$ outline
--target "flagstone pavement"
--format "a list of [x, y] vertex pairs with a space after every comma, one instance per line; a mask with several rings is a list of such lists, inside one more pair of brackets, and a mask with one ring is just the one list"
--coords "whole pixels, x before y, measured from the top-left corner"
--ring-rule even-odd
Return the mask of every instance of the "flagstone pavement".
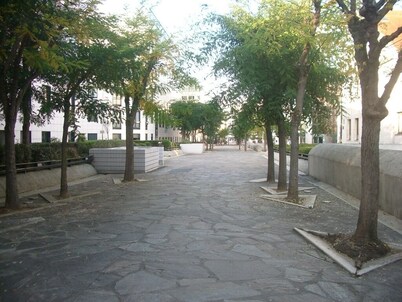
[[[165, 161], [165, 167], [151, 173], [135, 176], [143, 181], [115, 184], [117, 175], [103, 175], [70, 187], [71, 199], [51, 203], [34, 210], [0, 216], [0, 301], [98, 301], [115, 302], [119, 301], [152, 302], [195, 301], [255, 302], [266, 301], [402, 301], [402, 261], [375, 270], [361, 277], [354, 277], [308, 243], [292, 229], [296, 227], [328, 232], [352, 232], [356, 224], [357, 210], [338, 197], [321, 188], [316, 181], [307, 176], [300, 176], [300, 184], [313, 187], [310, 191], [318, 196], [314, 209], [305, 209], [260, 198], [261, 184], [249, 180], [263, 178], [266, 173], [266, 160], [262, 152], [240, 151], [235, 147], [216, 147], [215, 151], [200, 154], [171, 157]], [[379, 234], [384, 241], [402, 244], [402, 235], [380, 223]], [[29, 202], [36, 202], [32, 196]]]

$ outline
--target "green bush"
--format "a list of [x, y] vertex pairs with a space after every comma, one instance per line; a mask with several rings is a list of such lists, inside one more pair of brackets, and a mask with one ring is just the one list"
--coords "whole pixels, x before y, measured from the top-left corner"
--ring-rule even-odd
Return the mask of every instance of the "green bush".
[[299, 147], [299, 153], [304, 154], [309, 154], [310, 150], [316, 146], [316, 144], [300, 144]]
[[162, 139], [162, 143], [165, 151], [166, 150], [167, 151], [172, 149], [172, 142], [169, 140], [164, 139], [163, 141]]
[[[299, 144], [299, 153], [304, 154], [309, 154], [310, 150], [316, 146], [316, 144]], [[290, 153], [290, 149], [291, 147], [290, 145], [286, 145], [286, 152]], [[279, 150], [279, 146], [277, 145], [275, 145], [274, 148], [275, 151], [277, 151]]]

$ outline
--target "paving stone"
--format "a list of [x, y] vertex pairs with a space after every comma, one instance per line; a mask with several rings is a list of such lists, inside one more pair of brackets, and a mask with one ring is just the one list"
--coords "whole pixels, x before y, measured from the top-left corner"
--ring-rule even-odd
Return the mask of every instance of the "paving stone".
[[210, 283], [214, 283], [218, 280], [211, 278], [197, 278], [195, 279], [183, 279], [178, 281], [179, 285], [181, 286], [185, 286], [196, 285]]
[[317, 276], [317, 274], [306, 270], [302, 270], [294, 268], [287, 268], [285, 271], [285, 278], [295, 282], [308, 282], [314, 280]]
[[301, 294], [291, 295], [284, 295], [269, 297], [268, 301], [277, 302], [289, 301], [296, 302], [307, 302], [305, 301], [314, 302], [325, 302], [332, 301], [327, 299], [329, 298], [324, 298], [320, 296], [308, 293], [299, 293]]
[[271, 278], [263, 279], [259, 279], [248, 281], [247, 285], [252, 288], [260, 291], [266, 294], [270, 295], [293, 294], [300, 293], [300, 289], [287, 280], [282, 278], [279, 276]]
[[176, 286], [176, 282], [171, 280], [165, 279], [150, 273], [144, 271], [141, 271], [128, 275], [120, 280], [116, 284], [115, 289], [119, 294], [124, 295], [130, 295], [142, 293], [147, 292], [152, 292], [172, 288]]
[[126, 245], [120, 247], [121, 249], [133, 252], [154, 252], [159, 250], [154, 248], [148, 243], [136, 242], [138, 243], [133, 243]]
[[163, 277], [171, 279], [185, 279], [204, 278], [208, 278], [210, 275], [206, 269], [199, 265], [185, 264], [187, 265], [178, 265], [175, 263], [157, 262], [146, 265], [147, 270], [150, 272], [159, 273]]
[[102, 290], [87, 290], [82, 292], [72, 300], [75, 302], [100, 302], [98, 301], [107, 302], [118, 302], [120, 301], [118, 297], [115, 293]]
[[163, 293], [146, 293], [144, 294], [136, 294], [127, 296], [121, 301], [128, 302], [176, 302], [177, 300], [171, 296]]
[[256, 246], [252, 245], [251, 245], [238, 244], [233, 247], [232, 251], [247, 255], [252, 256], [254, 256], [264, 258], [270, 258], [271, 256], [257, 248]]
[[[318, 197], [318, 205], [312, 211], [259, 199], [261, 184], [250, 183], [248, 179], [257, 179], [266, 175], [266, 160], [263, 153], [238, 151], [235, 147], [216, 147], [216, 151], [195, 156], [174, 157], [165, 162], [166, 168], [135, 176], [150, 181], [114, 184], [110, 175], [104, 175], [94, 181], [78, 183], [70, 188], [73, 192], [101, 192], [97, 195], [90, 195], [29, 212], [21, 211], [0, 219], [0, 301], [65, 301], [69, 302], [97, 300], [102, 301], [166, 302], [203, 301], [213, 302], [308, 301], [376, 301], [391, 302], [402, 301], [401, 273], [402, 261], [371, 272], [360, 278], [355, 278], [310, 245], [292, 230], [295, 226], [331, 232], [353, 232], [359, 212], [338, 198], [317, 186], [314, 190]], [[379, 237], [402, 244], [401, 235], [379, 223]], [[300, 182], [307, 186], [314, 181], [307, 176], [300, 176]], [[186, 172], [171, 174], [170, 169], [190, 169]]]
[[345, 286], [342, 286], [336, 283], [326, 282], [318, 282], [319, 287], [332, 299], [336, 301], [357, 301], [361, 300], [356, 297], [353, 297], [353, 294], [349, 288]]
[[206, 261], [205, 266], [211, 271], [222, 281], [247, 280], [268, 278], [269, 277], [277, 277], [280, 273], [277, 269], [269, 266], [261, 261], [221, 261]]
[[220, 283], [211, 283], [194, 285], [186, 287], [182, 287], [172, 290], [166, 292], [168, 293], [181, 301], [203, 302], [210, 301], [220, 300], [225, 299], [238, 299], [256, 296], [260, 294], [258, 291], [249, 288], [245, 286], [241, 286], [230, 282]]

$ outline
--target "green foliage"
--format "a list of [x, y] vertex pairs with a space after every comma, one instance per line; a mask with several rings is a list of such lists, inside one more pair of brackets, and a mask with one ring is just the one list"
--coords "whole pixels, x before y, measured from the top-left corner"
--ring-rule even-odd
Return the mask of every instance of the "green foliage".
[[208, 140], [213, 140], [217, 134], [225, 116], [222, 109], [216, 101], [212, 101], [206, 104], [192, 101], [177, 101], [170, 105], [170, 111], [174, 125], [180, 129], [184, 138], [189, 138], [190, 133], [201, 131], [203, 134], [208, 136]]
[[203, 49], [205, 53], [215, 55], [214, 69], [216, 74], [226, 76], [230, 83], [222, 94], [225, 101], [238, 107], [239, 100], [249, 103], [253, 114], [249, 117], [262, 124], [276, 124], [278, 120], [289, 121], [295, 104], [299, 71], [299, 58], [305, 44], [310, 42], [311, 48], [310, 61], [311, 65], [303, 111], [305, 123], [321, 124], [314, 129], [327, 130], [331, 115], [337, 113], [340, 109], [339, 99], [341, 90], [351, 71], [351, 48], [341, 16], [334, 10], [332, 5], [324, 6], [322, 16], [322, 30], [312, 39], [311, 34], [311, 1], [290, 2], [279, 0], [260, 0], [257, 12], [251, 12], [242, 6], [234, 7], [231, 13], [225, 16], [213, 15], [208, 20], [217, 30], [208, 36]]
[[172, 146], [172, 142], [169, 140], [165, 140], [167, 139], [163, 140], [162, 139], [162, 143], [164, 147], [164, 150], [171, 150]]
[[31, 160], [31, 149], [29, 145], [21, 144], [17, 144], [15, 145], [16, 155], [16, 163], [21, 163], [30, 162]]
[[[309, 154], [309, 152], [317, 145], [315, 144], [300, 144], [299, 147], [299, 153], [302, 154]], [[286, 150], [289, 154], [291, 146], [290, 145], [286, 145]], [[277, 146], [275, 146], [275, 148], [277, 151], [279, 147]]]
[[[36, 162], [52, 160], [61, 160], [61, 142], [54, 142], [52, 143], [34, 143], [29, 145], [19, 144], [15, 144], [16, 152], [16, 162], [21, 163]], [[125, 146], [125, 141], [117, 140], [98, 140], [96, 141], [85, 141], [67, 144], [67, 157], [69, 158], [88, 157], [90, 148], [109, 148]], [[0, 165], [4, 165], [4, 146], [0, 145]], [[157, 146], [158, 141], [152, 141], [153, 145]]]

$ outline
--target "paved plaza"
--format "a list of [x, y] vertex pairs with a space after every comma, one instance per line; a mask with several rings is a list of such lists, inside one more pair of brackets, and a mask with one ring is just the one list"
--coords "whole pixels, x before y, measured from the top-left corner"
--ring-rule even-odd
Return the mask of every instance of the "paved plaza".
[[[195, 302], [218, 301], [224, 302], [301, 301], [402, 301], [402, 261], [378, 269], [358, 278], [351, 275], [306, 241], [292, 229], [296, 227], [328, 232], [350, 232], [354, 230], [357, 218], [357, 210], [339, 198], [320, 187], [316, 181], [306, 176], [300, 176], [300, 185], [313, 187], [308, 194], [318, 195], [314, 209], [305, 209], [261, 198], [261, 183], [249, 181], [265, 177], [267, 161], [262, 152], [241, 151], [234, 147], [217, 147], [214, 151], [201, 154], [172, 157], [165, 161], [165, 167], [151, 173], [136, 175], [141, 181], [130, 183], [116, 183], [116, 175], [100, 175], [89, 181], [70, 186], [71, 199], [55, 202], [35, 210], [0, 216], [0, 301], [43, 301], [92, 302], [103, 301], [162, 302], [185, 301]], [[402, 235], [379, 223], [379, 235], [384, 241], [402, 244]]]

